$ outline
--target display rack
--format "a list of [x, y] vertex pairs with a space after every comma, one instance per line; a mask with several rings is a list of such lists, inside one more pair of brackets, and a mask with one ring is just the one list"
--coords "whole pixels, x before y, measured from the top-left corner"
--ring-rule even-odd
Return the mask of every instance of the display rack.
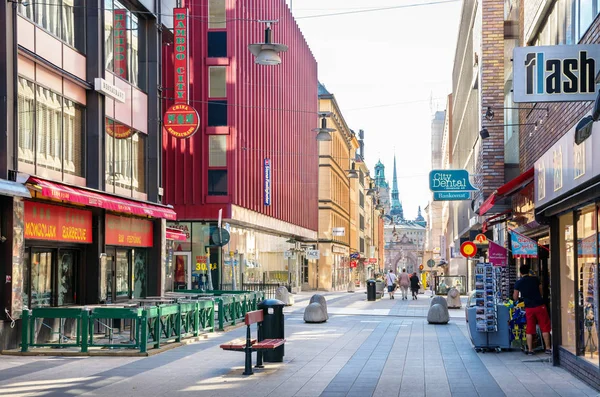
[[476, 330], [479, 332], [498, 332], [497, 311], [497, 306], [499, 290], [498, 289], [500, 273], [489, 263], [481, 263], [476, 266], [475, 285], [476, 321]]

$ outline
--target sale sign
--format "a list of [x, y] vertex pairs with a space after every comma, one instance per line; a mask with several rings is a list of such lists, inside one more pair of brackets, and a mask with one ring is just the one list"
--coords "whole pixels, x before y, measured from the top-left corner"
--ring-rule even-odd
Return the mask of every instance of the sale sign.
[[128, 67], [127, 60], [127, 36], [126, 19], [127, 11], [124, 9], [115, 9], [113, 12], [113, 39], [114, 51], [113, 55], [114, 63], [114, 71], [116, 75], [124, 79], [127, 79], [127, 71]]
[[92, 215], [91, 211], [77, 209], [59, 206], [28, 201], [24, 201], [24, 209], [25, 239], [31, 239], [66, 242], [85, 243], [92, 243]]
[[192, 107], [186, 104], [175, 104], [169, 108], [165, 114], [164, 129], [172, 136], [181, 139], [189, 138], [196, 132], [199, 126], [199, 116], [196, 110]]
[[189, 97], [189, 69], [188, 40], [188, 12], [187, 8], [174, 8], [174, 57], [175, 91], [175, 104], [182, 103], [187, 104]]
[[106, 245], [110, 245], [134, 247], [153, 247], [153, 225], [151, 221], [135, 218], [123, 217], [107, 214], [106, 217]]

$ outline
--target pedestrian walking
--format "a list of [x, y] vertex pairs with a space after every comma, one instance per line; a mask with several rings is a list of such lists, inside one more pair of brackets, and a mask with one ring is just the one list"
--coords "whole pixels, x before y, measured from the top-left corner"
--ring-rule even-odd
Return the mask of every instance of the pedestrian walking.
[[411, 287], [412, 295], [413, 300], [416, 300], [420, 286], [419, 278], [418, 277], [416, 272], [414, 272], [410, 278]]
[[410, 277], [405, 268], [404, 267], [402, 271], [398, 277], [398, 281], [402, 294], [402, 300], [407, 300], [408, 288], [409, 288], [411, 283], [410, 281]]
[[389, 296], [390, 294], [390, 299], [394, 299], [394, 292], [396, 287], [396, 283], [397, 277], [394, 273], [392, 269], [390, 269], [389, 272], [386, 277], [386, 282], [388, 290]]
[[521, 278], [515, 283], [514, 288], [513, 300], [516, 302], [520, 294], [524, 301], [526, 318], [527, 323], [526, 328], [526, 337], [528, 350], [525, 354], [533, 355], [533, 335], [537, 334], [536, 326], [539, 325], [545, 345], [545, 349], [546, 354], [551, 354], [550, 341], [551, 323], [546, 306], [542, 297], [542, 288], [540, 280], [537, 276], [530, 275], [530, 266], [526, 264], [520, 266], [520, 270]]

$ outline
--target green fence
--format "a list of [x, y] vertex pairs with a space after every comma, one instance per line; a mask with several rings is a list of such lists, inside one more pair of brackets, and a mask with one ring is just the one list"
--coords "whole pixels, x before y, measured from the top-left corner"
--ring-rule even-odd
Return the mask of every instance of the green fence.
[[[56, 348], [79, 347], [81, 352], [88, 352], [90, 347], [118, 349], [136, 349], [143, 353], [147, 352], [149, 347], [159, 348], [162, 343], [179, 342], [185, 338], [197, 336], [202, 332], [213, 332], [215, 327], [215, 312], [213, 300], [201, 300], [141, 308], [98, 307], [91, 310], [84, 308], [43, 308], [23, 311], [22, 317], [23, 321], [21, 351], [26, 352], [32, 347], [52, 347]], [[59, 331], [49, 334], [59, 334], [58, 342], [45, 342], [41, 343], [36, 340], [37, 329], [47, 321], [61, 325], [68, 319], [75, 322], [76, 338], [64, 336], [59, 325]], [[113, 323], [116, 319], [123, 324], [125, 320], [131, 321], [129, 342], [113, 343]], [[105, 338], [94, 334], [94, 328], [97, 324], [105, 330]], [[109, 343], [105, 343], [107, 335]]]

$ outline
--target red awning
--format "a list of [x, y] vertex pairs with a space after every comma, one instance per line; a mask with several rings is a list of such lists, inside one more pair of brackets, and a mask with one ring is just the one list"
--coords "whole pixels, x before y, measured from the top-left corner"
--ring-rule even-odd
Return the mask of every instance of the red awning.
[[479, 216], [483, 215], [487, 212], [492, 209], [497, 202], [504, 198], [512, 195], [519, 191], [534, 180], [534, 169], [533, 167], [512, 180], [498, 188], [494, 193], [487, 198], [479, 208]]
[[166, 227], [166, 239], [180, 241], [185, 241], [188, 239], [187, 238], [186, 234], [182, 231], [178, 229]]
[[94, 207], [102, 208], [107, 210], [124, 213], [171, 220], [176, 220], [176, 214], [174, 210], [165, 206], [140, 202], [114, 196], [104, 193], [88, 189], [73, 187], [58, 183], [34, 177], [30, 177], [28, 182], [35, 190], [40, 191], [42, 195], [46, 197]]

